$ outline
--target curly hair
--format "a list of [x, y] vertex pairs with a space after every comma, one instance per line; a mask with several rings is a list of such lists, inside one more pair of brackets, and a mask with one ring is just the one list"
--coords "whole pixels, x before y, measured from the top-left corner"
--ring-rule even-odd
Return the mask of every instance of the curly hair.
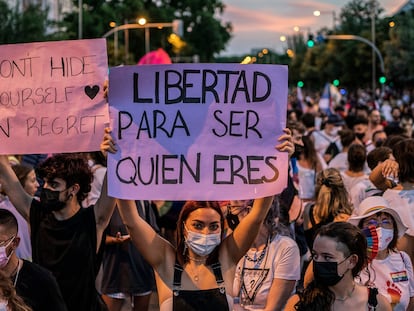
[[75, 184], [78, 184], [80, 188], [76, 198], [80, 204], [87, 196], [91, 189], [91, 184], [93, 180], [93, 175], [84, 156], [79, 154], [58, 154], [45, 160], [39, 167], [37, 171], [38, 176], [43, 179], [52, 180], [55, 178], [60, 178], [66, 182], [66, 187], [69, 187]]
[[344, 214], [351, 215], [353, 209], [348, 197], [348, 193], [345, 187], [339, 170], [332, 168], [327, 168], [319, 173], [317, 176], [315, 191], [316, 197], [314, 212], [321, 222], [327, 220], [331, 217], [334, 218], [340, 214]]

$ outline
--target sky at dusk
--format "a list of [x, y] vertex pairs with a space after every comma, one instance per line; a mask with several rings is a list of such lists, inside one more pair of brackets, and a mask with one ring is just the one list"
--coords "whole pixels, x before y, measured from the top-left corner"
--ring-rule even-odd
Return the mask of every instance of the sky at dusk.
[[[312, 0], [222, 0], [226, 6], [225, 11], [221, 18], [223, 22], [231, 22], [233, 26], [233, 36], [225, 52], [220, 55], [240, 55], [250, 53], [252, 49], [270, 48], [278, 52], [283, 51], [286, 44], [280, 41], [280, 36], [284, 35], [287, 36], [294, 34], [293, 26], [297, 26], [306, 33], [310, 30], [314, 32], [323, 27], [333, 28], [333, 15], [339, 16], [341, 9], [350, 1], [332, 0], [318, 1]], [[391, 15], [405, 4], [408, 0], [379, 0], [381, 7], [385, 10], [384, 16]], [[317, 17], [312, 14], [316, 10], [321, 11], [321, 15]]]

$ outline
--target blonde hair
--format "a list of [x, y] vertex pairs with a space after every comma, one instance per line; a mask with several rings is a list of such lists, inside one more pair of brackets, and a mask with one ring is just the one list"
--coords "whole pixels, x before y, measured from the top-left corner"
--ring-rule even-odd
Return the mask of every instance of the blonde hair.
[[348, 193], [344, 185], [342, 177], [338, 169], [332, 168], [328, 168], [318, 173], [315, 190], [316, 196], [314, 211], [315, 216], [321, 221], [334, 218], [340, 214], [344, 214], [351, 215], [353, 208], [348, 196]]
[[11, 311], [33, 311], [32, 308], [27, 305], [26, 304], [20, 296], [18, 296], [12, 282], [11, 281], [1, 270], [0, 272], [0, 297], [3, 299], [8, 301], [8, 307], [9, 307]]

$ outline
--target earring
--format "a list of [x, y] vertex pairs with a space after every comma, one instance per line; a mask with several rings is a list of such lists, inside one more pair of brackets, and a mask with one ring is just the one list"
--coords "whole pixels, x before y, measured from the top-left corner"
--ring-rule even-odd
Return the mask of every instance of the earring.
[[183, 255], [184, 257], [187, 249], [187, 245], [184, 241], [184, 243]]

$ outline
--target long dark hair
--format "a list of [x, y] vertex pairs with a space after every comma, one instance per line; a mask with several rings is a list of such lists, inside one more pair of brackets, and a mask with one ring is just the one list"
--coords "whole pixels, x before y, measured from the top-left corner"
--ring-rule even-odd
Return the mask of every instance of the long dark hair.
[[[346, 258], [353, 254], [357, 255], [358, 260], [355, 266], [352, 270], [353, 277], [355, 277], [366, 267], [368, 262], [367, 251], [367, 244], [365, 236], [359, 228], [347, 222], [333, 222], [327, 225], [322, 226], [318, 232], [317, 236], [325, 236], [334, 239], [338, 244], [337, 249], [343, 253]], [[311, 311], [330, 310], [335, 300], [335, 295], [326, 285], [316, 282], [314, 279], [299, 295], [300, 299], [295, 306], [296, 310], [305, 311]]]
[[[188, 251], [185, 244], [184, 231], [184, 223], [187, 219], [190, 213], [200, 208], [210, 208], [216, 211], [220, 216], [220, 223], [222, 238], [223, 240], [224, 230], [224, 218], [223, 213], [218, 202], [214, 201], [187, 201], [184, 205], [179, 215], [177, 223], [177, 259], [180, 265], [184, 265], [188, 260], [187, 255]], [[218, 261], [218, 251], [219, 247], [216, 247], [212, 253], [208, 257], [205, 264], [209, 265]]]

